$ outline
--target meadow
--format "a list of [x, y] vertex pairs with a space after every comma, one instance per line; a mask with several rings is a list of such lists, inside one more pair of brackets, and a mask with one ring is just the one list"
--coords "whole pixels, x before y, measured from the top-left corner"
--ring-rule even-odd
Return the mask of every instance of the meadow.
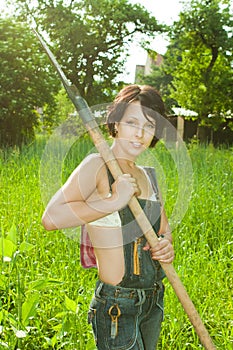
[[[80, 264], [79, 255], [79, 229], [64, 231], [46, 232], [41, 225], [41, 218], [47, 198], [67, 177], [74, 168], [93, 147], [87, 138], [79, 141], [58, 164], [59, 171], [55, 180], [51, 176], [55, 171], [57, 159], [52, 156], [48, 162], [48, 152], [44, 155], [46, 141], [45, 137], [39, 137], [34, 143], [22, 149], [0, 150], [1, 191], [0, 196], [1, 206], [0, 210], [1, 222], [0, 252], [1, 264], [0, 287], [0, 349], [21, 350], [63, 349], [70, 350], [95, 350], [91, 327], [87, 323], [87, 313], [97, 275], [95, 269], [83, 269]], [[174, 266], [187, 290], [210, 334], [217, 348], [221, 350], [231, 350], [233, 346], [233, 154], [233, 148], [215, 148], [211, 145], [204, 146], [192, 142], [187, 148], [193, 171], [186, 176], [192, 176], [192, 184], [183, 197], [185, 216], [174, 225], [173, 233], [176, 256]], [[203, 349], [169, 282], [165, 279], [166, 292], [165, 297], [165, 316], [158, 349], [186, 350]], [[180, 179], [170, 153], [166, 151], [161, 144], [150, 153], [150, 164], [155, 158], [165, 175], [166, 189], [165, 207], [169, 218], [176, 201], [179, 181], [185, 181], [185, 175]]]

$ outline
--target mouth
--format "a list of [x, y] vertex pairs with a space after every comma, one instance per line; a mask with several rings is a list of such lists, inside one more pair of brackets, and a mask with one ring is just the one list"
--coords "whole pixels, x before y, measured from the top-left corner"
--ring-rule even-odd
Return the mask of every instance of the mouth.
[[143, 144], [139, 142], [131, 142], [131, 143], [133, 147], [138, 149], [143, 147]]

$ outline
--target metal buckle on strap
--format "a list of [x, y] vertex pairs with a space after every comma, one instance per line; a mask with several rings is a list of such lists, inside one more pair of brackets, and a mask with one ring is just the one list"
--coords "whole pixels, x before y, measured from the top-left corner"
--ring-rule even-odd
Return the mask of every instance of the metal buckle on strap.
[[111, 339], [115, 339], [118, 333], [118, 318], [120, 317], [121, 313], [121, 311], [118, 305], [119, 304], [114, 304], [109, 308], [108, 313], [111, 318]]

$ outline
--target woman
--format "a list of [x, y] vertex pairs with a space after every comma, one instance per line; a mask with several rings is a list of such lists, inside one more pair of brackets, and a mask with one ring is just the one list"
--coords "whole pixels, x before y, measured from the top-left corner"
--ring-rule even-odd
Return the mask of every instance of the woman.
[[[103, 160], [99, 154], [92, 154], [86, 157], [74, 171], [64, 185], [49, 202], [42, 219], [44, 227], [48, 230], [79, 226], [85, 224], [94, 249], [98, 269], [99, 279], [96, 284], [95, 295], [91, 303], [88, 315], [89, 321], [92, 325], [97, 347], [101, 350], [110, 349], [137, 349], [154, 350], [158, 341], [163, 315], [163, 300], [164, 288], [162, 282], [164, 274], [159, 262], [170, 263], [174, 260], [174, 251], [172, 245], [172, 238], [167, 219], [159, 197], [156, 181], [153, 170], [137, 166], [135, 162], [138, 156], [149, 147], [154, 147], [158, 139], [157, 135], [160, 131], [162, 118], [166, 117], [164, 105], [158, 92], [150, 86], [129, 85], [121, 90], [117, 96], [109, 111], [107, 121], [109, 131], [114, 139], [112, 150], [122, 170], [123, 174], [114, 181]], [[156, 233], [159, 237], [159, 241], [155, 248], [151, 249], [144, 237], [127, 204], [135, 194], [138, 198], [139, 202], [150, 221]]]

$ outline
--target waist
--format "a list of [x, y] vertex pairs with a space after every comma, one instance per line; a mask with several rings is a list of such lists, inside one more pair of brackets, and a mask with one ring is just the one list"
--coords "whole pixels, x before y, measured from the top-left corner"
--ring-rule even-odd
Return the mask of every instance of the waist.
[[128, 288], [117, 285], [116, 286], [105, 283], [99, 280], [98, 280], [96, 284], [96, 289], [95, 293], [97, 297], [104, 297], [123, 298], [138, 299], [139, 294], [143, 294], [147, 297], [157, 293], [157, 291], [162, 289], [163, 285], [161, 281], [154, 283], [153, 287], [149, 288]]

